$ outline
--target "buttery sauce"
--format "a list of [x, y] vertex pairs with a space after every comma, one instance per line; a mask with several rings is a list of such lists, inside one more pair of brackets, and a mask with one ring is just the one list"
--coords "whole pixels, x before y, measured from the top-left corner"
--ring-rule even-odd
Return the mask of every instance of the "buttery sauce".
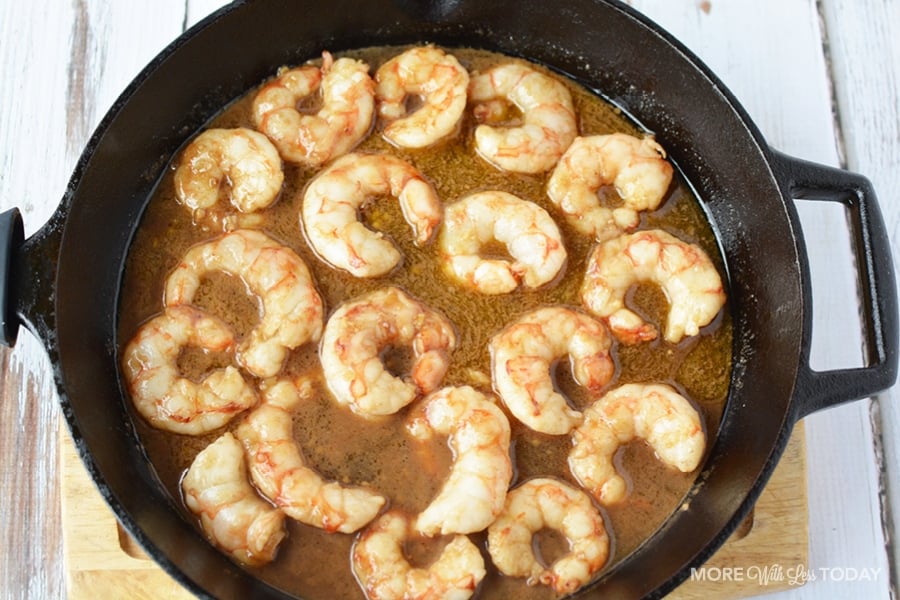
[[[560, 277], [543, 288], [500, 296], [483, 296], [450, 282], [440, 267], [435, 241], [418, 248], [395, 200], [379, 199], [363, 211], [363, 220], [395, 241], [404, 257], [401, 265], [385, 277], [359, 280], [324, 263], [308, 247], [299, 220], [302, 192], [315, 171], [285, 163], [285, 186], [276, 204], [262, 212], [261, 229], [298, 253], [309, 266], [326, 308], [326, 317], [344, 301], [389, 284], [399, 286], [452, 320], [459, 340], [443, 385], [471, 385], [490, 392], [489, 339], [517, 316], [541, 305], [562, 304], [578, 307], [583, 274], [593, 241], [571, 229], [545, 196], [547, 174], [538, 176], [505, 174], [476, 156], [473, 145], [474, 118], [467, 110], [458, 135], [434, 147], [409, 152], [389, 145], [379, 134], [380, 122], [356, 151], [393, 154], [407, 160], [427, 176], [445, 204], [479, 190], [504, 190], [543, 206], [555, 217], [570, 256]], [[299, 408], [294, 417], [294, 435], [309, 465], [328, 479], [371, 487], [388, 497], [391, 506], [414, 515], [426, 507], [440, 488], [453, 460], [445, 439], [429, 445], [413, 441], [405, 431], [404, 422], [411, 406], [382, 421], [365, 421], [333, 402], [321, 374], [315, 344], [291, 352], [281, 376], [312, 376], [318, 394]], [[673, 345], [660, 339], [634, 346], [613, 345], [616, 374], [608, 389], [627, 382], [661, 382], [673, 385], [703, 413], [709, 448], [723, 410], [730, 375], [732, 330], [727, 308], [698, 335]], [[165, 279], [190, 247], [218, 235], [193, 223], [190, 212], [176, 202], [172, 174], [178, 155], [148, 204], [127, 258], [119, 315], [120, 348], [128, 342], [142, 322], [161, 312]], [[616, 464], [627, 473], [630, 494], [621, 505], [601, 509], [612, 543], [606, 571], [631, 552], [677, 508], [696, 477], [664, 466], [645, 443], [636, 442], [621, 448]], [[338, 598], [365, 599], [349, 565], [353, 535], [331, 534], [287, 519], [288, 534], [274, 563], [250, 570], [259, 578], [287, 592], [310, 600]], [[198, 452], [239, 421], [240, 416], [224, 429], [197, 438], [154, 430], [133, 411], [136, 428], [162, 482], [188, 518], [195, 520], [181, 501], [180, 480]], [[724, 273], [713, 233], [697, 199], [677, 173], [661, 209], [642, 216], [640, 229], [661, 228], [704, 249]], [[553, 476], [577, 486], [565, 462], [571, 443], [569, 436], [552, 436], [533, 432], [507, 413], [513, 430], [514, 485], [534, 476]], [[206, 277], [194, 304], [225, 320], [242, 338], [258, 323], [260, 305], [239, 278], [214, 273]], [[640, 133], [616, 108], [574, 82], [567, 80], [578, 114], [580, 136], [618, 132]], [[554, 598], [551, 588], [527, 586], [524, 580], [502, 576], [491, 565], [484, 532], [469, 536], [483, 551], [488, 574], [474, 596], [481, 599]], [[629, 294], [629, 305], [662, 329], [669, 306], [657, 286], [640, 285]], [[186, 348], [178, 362], [184, 373], [199, 380], [208, 370], [230, 364], [231, 357]], [[230, 104], [208, 124], [212, 127], [252, 127], [249, 111], [255, 89]], [[427, 566], [447, 540], [414, 538], [406, 546], [413, 566]], [[510, 58], [478, 50], [456, 49], [451, 52], [471, 71], [487, 69]], [[580, 409], [592, 401], [574, 382], [563, 360], [555, 371], [555, 383]], [[535, 549], [550, 563], [566, 551], [566, 541], [552, 531], [536, 534]], [[367, 61], [373, 74], [379, 65], [405, 48], [373, 48], [343, 54]], [[385, 357], [391, 372], [402, 373], [409, 357], [399, 350]], [[502, 247], [487, 251], [504, 255]]]

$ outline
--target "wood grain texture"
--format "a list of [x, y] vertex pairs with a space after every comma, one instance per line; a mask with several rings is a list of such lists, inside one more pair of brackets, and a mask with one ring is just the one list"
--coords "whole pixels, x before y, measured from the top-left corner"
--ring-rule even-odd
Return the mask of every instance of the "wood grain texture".
[[[15, 351], [0, 347], [0, 518], [4, 524], [0, 529], [0, 598], [57, 598], [65, 596], [60, 521], [56, 431], [59, 416], [49, 363], [39, 343], [24, 332]], [[67, 40], [68, 34], [69, 7], [42, 2], [28, 3], [2, 2], [0, 8], [0, 75], [5, 83], [0, 89], [0, 211], [19, 205], [30, 232], [47, 219], [61, 194], [72, 165], [64, 155], [66, 143], [64, 91], [67, 78], [68, 50], [66, 44], [48, 44], [45, 40]]]
[[[900, 3], [893, 0], [764, 0], [755, 3], [727, 0], [632, 0], [631, 4], [662, 24], [703, 59], [738, 98], [774, 147], [804, 158], [858, 170], [874, 181], [894, 244], [895, 261], [900, 241], [900, 203], [896, 198], [900, 174], [900, 103], [898, 99]], [[0, 2], [0, 150], [0, 211], [16, 205], [24, 212], [27, 234], [36, 230], [53, 212], [88, 135], [121, 90], [149, 59], [184, 28], [224, 4], [218, 0], [164, 0], [125, 2], [110, 0], [32, 0], [28, 2]], [[810, 558], [813, 568], [882, 568], [877, 582], [854, 583], [819, 580], [777, 598], [886, 598], [890, 596], [889, 556], [897, 573], [895, 532], [887, 529], [899, 512], [900, 408], [895, 387], [874, 404], [860, 402], [812, 416], [807, 422], [810, 505]], [[25, 332], [14, 351], [0, 349], [0, 516], [5, 521], [0, 546], [0, 598], [55, 599], [64, 595], [60, 519], [56, 429], [60, 420], [48, 362], [39, 344]], [[815, 308], [814, 364], [822, 369], [860, 362], [855, 296], [846, 281], [853, 264], [841, 264], [835, 274], [828, 251], [847, 229], [844, 217], [813, 205], [804, 209], [804, 229], [814, 262]]]
[[64, 542], [67, 595], [71, 600], [165, 598], [169, 600], [187, 599], [192, 596], [138, 549], [119, 525], [82, 464], [68, 432], [61, 429], [59, 437], [61, 450], [60, 457], [63, 538]]
[[[872, 182], [879, 196], [880, 204], [891, 239], [895, 269], [900, 263], [900, 71], [896, 67], [900, 62], [900, 3], [889, 0], [832, 0], [823, 4], [822, 11], [828, 34], [828, 45], [846, 164], [849, 169], [865, 174]], [[894, 597], [900, 596], [900, 551], [897, 547], [897, 525], [900, 520], [900, 394], [895, 388], [881, 395], [872, 407], [871, 419], [881, 455], [882, 519], [886, 534], [893, 577], [891, 583]]]
[[[823, 30], [817, 3], [812, 0], [768, 0], [754, 3], [717, 1], [702, 3], [635, 0], [632, 5], [657, 20], [703, 59], [734, 93], [773, 147], [796, 156], [835, 166], [840, 164], [839, 131], [833, 113], [832, 76], [824, 49]], [[807, 436], [810, 496], [810, 562], [813, 569], [880, 568], [877, 581], [860, 582], [834, 581], [821, 577], [802, 588], [783, 595], [792, 598], [886, 598], [890, 595], [885, 537], [882, 531], [878, 498], [879, 468], [867, 402], [859, 402], [815, 414], [807, 419]], [[847, 223], [844, 213], [805, 203], [798, 206], [811, 259], [814, 311], [812, 365], [821, 370], [861, 364], [861, 339], [853, 267], [846, 250], [835, 243], [846, 239]], [[861, 2], [860, 11], [870, 3]], [[843, 22], [834, 24], [843, 31]]]
[[[16, 205], [23, 212], [27, 236], [47, 221], [61, 198], [78, 157], [94, 127], [130, 79], [167, 43], [182, 30], [184, 0], [135, 3], [95, 0], [38, 0], [31, 2], [0, 2], [0, 79], [5, 82], [0, 88], [0, 212]], [[61, 421], [50, 365], [40, 344], [24, 330], [14, 350], [0, 348], [0, 485], [0, 517], [3, 521], [0, 557], [0, 598], [21, 599], [64, 598], [66, 593], [62, 550], [57, 432]]]
[[[669, 596], [673, 600], [722, 600], [768, 594], [785, 590], [796, 592], [805, 582], [788, 576], [808, 566], [808, 530], [805, 435], [804, 425], [800, 424], [795, 430], [781, 460], [756, 505], [750, 522], [739, 528], [719, 551], [699, 570]], [[729, 571], [743, 574], [732, 578], [723, 575]]]
[[[148, 558], [133, 549], [133, 542], [124, 534], [83, 467], [67, 431], [60, 434], [62, 489], [62, 509], [68, 592], [70, 600], [121, 600], [159, 598], [170, 600], [188, 600], [191, 596]], [[784, 455], [756, 506], [752, 523], [747, 530], [739, 530], [707, 563], [709, 576], [717, 580], [688, 580], [669, 596], [674, 600], [709, 600], [742, 598], [798, 587], [787, 576], [747, 577], [738, 582], [721, 579], [716, 573], [726, 569], [752, 570], [757, 567], [781, 566], [785, 571], [808, 565], [804, 430], [802, 424], [793, 434]]]

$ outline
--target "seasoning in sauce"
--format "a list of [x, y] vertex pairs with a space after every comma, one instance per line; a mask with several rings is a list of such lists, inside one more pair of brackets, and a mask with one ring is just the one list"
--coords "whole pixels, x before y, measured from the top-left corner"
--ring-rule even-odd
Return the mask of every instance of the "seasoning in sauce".
[[[381, 277], [359, 279], [322, 261], [309, 246], [300, 222], [302, 194], [319, 169], [284, 163], [284, 184], [276, 203], [255, 214], [253, 226], [292, 250], [308, 265], [324, 306], [326, 320], [346, 301], [388, 286], [398, 287], [452, 322], [457, 339], [442, 386], [471, 386], [486, 394], [492, 394], [490, 339], [522, 314], [548, 305], [581, 308], [580, 291], [594, 240], [575, 229], [546, 194], [548, 173], [513, 174], [494, 167], [475, 152], [473, 132], [477, 124], [471, 110], [464, 112], [459, 132], [435, 145], [414, 149], [395, 147], [380, 134], [386, 123], [379, 121], [355, 152], [389, 154], [408, 162], [427, 179], [445, 205], [476, 192], [497, 189], [538, 205], [556, 220], [568, 256], [559, 274], [547, 284], [498, 296], [478, 294], [447, 279], [437, 243], [418, 244], [396, 201], [371, 202], [360, 209], [361, 220], [396, 245], [402, 258], [397, 266]], [[388, 498], [389, 507], [413, 518], [428, 506], [450, 472], [454, 458], [445, 436], [422, 442], [410, 436], [405, 425], [416, 404], [376, 420], [362, 418], [332, 399], [320, 365], [316, 344], [307, 344], [290, 352], [278, 377], [308, 381], [312, 391], [293, 412], [293, 433], [307, 464], [327, 480], [369, 487]], [[727, 309], [697, 334], [673, 344], [662, 339], [631, 345], [612, 342], [611, 352], [615, 374], [602, 392], [627, 383], [665, 383], [680, 391], [699, 411], [710, 444], [724, 407], [730, 374], [732, 329]], [[127, 259], [119, 313], [120, 348], [125, 346], [142, 323], [161, 312], [165, 280], [191, 246], [214, 239], [218, 233], [207, 223], [195, 223], [190, 212], [176, 201], [173, 168], [162, 178], [144, 214]], [[607, 569], [611, 569], [654, 532], [681, 503], [697, 472], [683, 473], [661, 464], [647, 444], [638, 440], [620, 448], [615, 464], [626, 474], [628, 495], [622, 503], [598, 508], [612, 543]], [[288, 535], [271, 564], [247, 568], [259, 578], [284, 591], [307, 599], [366, 598], [353, 574], [350, 557], [355, 535], [332, 533], [287, 519]], [[512, 488], [532, 478], [551, 477], [578, 488], [566, 462], [572, 443], [570, 436], [541, 434], [520, 423], [502, 406], [511, 426]], [[641, 213], [637, 230], [660, 229], [702, 248], [723, 273], [715, 238], [698, 200], [677, 172], [659, 209]], [[181, 436], [154, 429], [135, 413], [136, 428], [160, 479], [173, 498], [181, 499], [180, 481], [196, 455], [237, 422], [207, 435]], [[192, 304], [224, 320], [241, 340], [260, 322], [260, 305], [240, 278], [212, 272], [203, 278]], [[621, 132], [638, 135], [641, 131], [617, 109], [576, 82], [533, 65], [556, 79], [570, 91], [580, 136]], [[467, 536], [481, 551], [488, 572], [474, 595], [481, 600], [555, 598], [552, 588], [527, 585], [524, 579], [504, 576], [491, 564], [485, 531]], [[625, 303], [650, 323], [665, 325], [669, 304], [659, 286], [641, 283], [630, 291]], [[577, 411], [586, 408], [597, 397], [576, 382], [562, 361], [552, 369], [553, 383]], [[208, 127], [254, 127], [250, 109], [257, 90], [252, 90], [223, 109]], [[412, 537], [406, 541], [405, 553], [412, 566], [428, 567], [451, 538]], [[228, 356], [189, 349], [179, 357], [179, 368], [192, 379], [229, 362]], [[509, 57], [485, 51], [460, 48], [450, 51], [471, 74], [510, 61]], [[566, 540], [554, 531], [540, 530], [533, 545], [548, 564], [567, 551]], [[368, 63], [372, 72], [405, 48], [365, 48], [341, 54]], [[400, 374], [408, 369], [411, 357], [401, 349], [387, 349], [382, 358], [390, 372]], [[482, 247], [483, 255], [507, 257], [504, 247]], [[616, 195], [603, 188], [599, 194], [614, 204]], [[504, 117], [511, 123], [522, 119], [514, 110]], [[244, 374], [257, 388], [262, 382]]]

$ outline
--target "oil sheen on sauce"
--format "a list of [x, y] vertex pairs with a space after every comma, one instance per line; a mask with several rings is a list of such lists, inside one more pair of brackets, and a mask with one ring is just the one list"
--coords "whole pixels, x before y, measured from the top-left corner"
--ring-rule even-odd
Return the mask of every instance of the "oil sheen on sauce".
[[[471, 385], [490, 392], [489, 339], [519, 314], [542, 305], [559, 304], [581, 306], [578, 294], [592, 241], [570, 229], [545, 196], [546, 175], [509, 175], [478, 159], [473, 148], [473, 118], [468, 110], [458, 135], [429, 149], [409, 151], [390, 146], [379, 134], [379, 122], [357, 151], [392, 154], [409, 161], [428, 177], [446, 204], [478, 190], [503, 190], [539, 204], [555, 216], [570, 255], [560, 278], [541, 289], [486, 297], [452, 284], [441, 269], [435, 242], [418, 248], [395, 200], [380, 198], [362, 211], [365, 223], [383, 232], [400, 247], [403, 263], [386, 277], [358, 280], [325, 264], [308, 248], [299, 221], [302, 192], [315, 171], [285, 164], [285, 186], [278, 202], [261, 214], [260, 228], [298, 253], [310, 268], [329, 315], [344, 301], [389, 284], [399, 286], [452, 320], [459, 340], [443, 385]], [[308, 464], [329, 479], [370, 486], [390, 498], [390, 505], [415, 515], [429, 504], [449, 471], [452, 457], [445, 438], [426, 445], [409, 439], [403, 424], [410, 407], [379, 422], [362, 420], [332, 401], [321, 375], [315, 344], [292, 351], [281, 376], [309, 375], [319, 393], [300, 407], [294, 418], [294, 433]], [[673, 345], [660, 339], [634, 346], [613, 345], [616, 374], [609, 387], [629, 382], [664, 382], [673, 385], [702, 411], [710, 446], [727, 396], [731, 359], [731, 326], [726, 309], [697, 336]], [[120, 348], [124, 346], [142, 323], [162, 310], [164, 280], [188, 248], [218, 235], [192, 223], [191, 213], [176, 202], [170, 168], [149, 203], [127, 258], [119, 316]], [[682, 474], [661, 464], [646, 444], [637, 441], [622, 448], [616, 462], [627, 474], [631, 489], [624, 504], [601, 510], [613, 542], [608, 570], [646, 539], [680, 504], [696, 474]], [[365, 598], [349, 567], [353, 535], [327, 533], [289, 520], [289, 533], [273, 563], [252, 570], [256, 576], [289, 593], [312, 600]], [[684, 240], [701, 245], [723, 272], [714, 236], [699, 203], [677, 172], [668, 196], [658, 211], [643, 215], [640, 229], [661, 228]], [[223, 432], [197, 437], [176, 435], [152, 429], [133, 411], [137, 430], [161, 481], [189, 519], [194, 519], [180, 500], [180, 480], [196, 454]], [[535, 476], [552, 476], [576, 485], [565, 463], [571, 439], [532, 432], [510, 416], [513, 434], [514, 484]], [[194, 303], [228, 322], [241, 337], [258, 323], [260, 306], [238, 278], [214, 273], [206, 278]], [[616, 108], [568, 79], [582, 135], [640, 131]], [[470, 536], [483, 550], [488, 573], [474, 597], [482, 599], [554, 598], [552, 590], [544, 586], [528, 587], [523, 580], [503, 576], [491, 567], [483, 533]], [[640, 285], [629, 294], [629, 305], [654, 323], [665, 324], [667, 299], [655, 285]], [[249, 109], [255, 89], [228, 105], [208, 126], [252, 127]], [[229, 358], [186, 349], [178, 361], [184, 373], [199, 379], [207, 370], [227, 364]], [[480, 50], [452, 49], [453, 53], [471, 73], [511, 59]], [[410, 539], [406, 549], [413, 566], [427, 566], [447, 540]], [[548, 530], [536, 534], [535, 546], [550, 563], [566, 549], [566, 541]], [[580, 408], [591, 402], [572, 381], [564, 360], [555, 371], [556, 384]], [[367, 61], [373, 74], [379, 65], [404, 49], [381, 47], [343, 53]], [[385, 357], [391, 370], [402, 373], [408, 358], [400, 350]]]

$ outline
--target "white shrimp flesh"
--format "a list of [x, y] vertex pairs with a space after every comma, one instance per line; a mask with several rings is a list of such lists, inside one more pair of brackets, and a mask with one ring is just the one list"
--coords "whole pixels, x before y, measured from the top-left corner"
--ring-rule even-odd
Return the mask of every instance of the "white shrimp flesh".
[[211, 541], [241, 563], [252, 566], [260, 566], [274, 560], [278, 546], [285, 537], [284, 514], [260, 497], [248, 480], [244, 454], [240, 444], [231, 433], [226, 432], [197, 455], [182, 480], [185, 504], [195, 514], [199, 516], [203, 530]]
[[[504, 171], [534, 174], [542, 173], [554, 167], [577, 135], [577, 124], [573, 102], [568, 88], [561, 81], [520, 63], [507, 63], [471, 77], [469, 88], [469, 100], [474, 106], [475, 118], [482, 123], [475, 129], [475, 143], [478, 154], [487, 161]], [[502, 105], [507, 102], [513, 104], [521, 113], [523, 124], [511, 126], [495, 126], [488, 124], [506, 112]]]
[[302, 399], [312, 394], [311, 385], [283, 380], [271, 384], [264, 388], [262, 403], [244, 418], [235, 432], [246, 452], [252, 479], [258, 489], [288, 516], [306, 524], [331, 532], [352, 533], [370, 522], [387, 502], [384, 497], [368, 489], [325, 480], [313, 469], [307, 465], [302, 452], [293, 434], [293, 414]]
[[[452, 325], [447, 318], [396, 287], [387, 287], [366, 294], [340, 306], [328, 320], [320, 347], [320, 361], [330, 390], [339, 404], [350, 407], [353, 412], [365, 417], [375, 417], [393, 414], [416, 399], [437, 389], [449, 365], [449, 354], [456, 346], [456, 337]], [[414, 356], [409, 375], [401, 377], [390, 372], [383, 363], [383, 352], [394, 347], [411, 347]]]
[[233, 221], [226, 218], [227, 210], [217, 206], [223, 196], [241, 213], [251, 213], [264, 209], [274, 203], [280, 193], [284, 178], [281, 160], [277, 150], [265, 135], [247, 128], [223, 129], [216, 128], [206, 130], [195, 138], [182, 153], [174, 175], [174, 186], [177, 200], [192, 212], [195, 223], [208, 221], [228, 223]]
[[308, 241], [319, 257], [336, 268], [345, 270], [357, 277], [376, 277], [389, 272], [401, 261], [401, 255], [393, 243], [381, 233], [368, 228], [360, 219], [360, 210], [374, 200], [392, 196], [398, 200], [405, 219], [412, 228], [418, 245], [425, 245], [432, 236], [442, 217], [441, 203], [434, 189], [419, 171], [404, 160], [388, 155], [372, 155], [353, 153], [336, 160], [318, 175], [309, 185], [303, 196], [302, 219]]
[[[662, 147], [650, 136], [639, 138], [626, 134], [613, 134], [576, 138], [559, 161], [548, 182], [547, 191], [552, 202], [559, 207], [571, 225], [580, 232], [602, 241], [638, 227], [640, 221], [640, 211], [656, 210], [665, 197], [673, 176], [673, 170]], [[613, 186], [622, 203], [614, 207], [601, 204], [598, 194], [604, 186]]]
[[491, 399], [473, 388], [466, 386], [444, 388], [424, 398], [421, 408], [409, 422], [407, 426], [413, 437], [421, 441], [429, 440], [436, 436], [448, 436], [454, 458], [450, 473], [437, 495], [417, 518], [416, 529], [426, 535], [461, 533], [465, 534], [484, 530], [496, 517], [502, 508], [512, 476], [512, 464], [510, 456], [510, 427], [507, 417]]
[[[468, 73], [455, 57], [433, 46], [411, 48], [380, 66], [375, 76], [377, 109], [380, 116], [391, 121], [384, 127], [383, 136], [392, 143], [403, 148], [421, 148], [433, 145], [458, 130], [461, 119], [467, 103]], [[410, 97], [419, 97], [422, 103], [416, 110], [408, 114], [407, 105]]]
[[591, 493], [601, 504], [609, 505], [621, 502], [627, 495], [627, 482], [617, 471], [614, 460], [618, 448], [636, 438], [645, 440], [663, 463], [688, 474], [698, 467], [705, 449], [705, 436], [701, 416], [688, 401], [670, 386], [663, 384], [625, 384], [609, 392], [585, 410], [583, 423], [573, 431], [573, 446], [567, 459], [572, 473], [583, 487]]
[[[293, 163], [317, 167], [352, 150], [369, 132], [374, 118], [374, 83], [369, 74], [368, 64], [348, 58], [333, 59], [330, 53], [324, 51], [321, 68], [311, 65], [280, 71], [277, 78], [263, 87], [253, 100], [252, 113], [255, 126], [272, 140], [284, 160]], [[297, 107], [318, 92], [321, 96], [321, 108], [313, 114], [308, 114]]]
[[191, 248], [166, 281], [165, 303], [168, 307], [191, 303], [200, 287], [203, 276], [209, 271], [221, 271], [240, 277], [252, 293], [261, 301], [261, 320], [238, 346], [237, 362], [255, 376], [268, 377], [276, 375], [281, 369], [288, 351], [307, 343], [320, 340], [323, 324], [323, 305], [307, 266], [294, 251], [272, 239], [262, 232], [251, 230], [237, 230]]
[[726, 300], [722, 282], [715, 266], [709, 257], [699, 246], [685, 242], [662, 230], [648, 230], [618, 236], [602, 243], [591, 253], [582, 288], [582, 300], [587, 309], [607, 322], [611, 330], [618, 339], [629, 344], [655, 339], [659, 333], [656, 328], [626, 306], [626, 296], [632, 285], [642, 282], [653, 282], [659, 285], [668, 300], [669, 308], [664, 337], [669, 342], [676, 343], [685, 337], [698, 335], [701, 327], [707, 325], [716, 317]]
[[[503, 191], [485, 191], [472, 194], [446, 207], [443, 226], [439, 241], [442, 263], [449, 276], [464, 286], [485, 294], [504, 294], [513, 291], [521, 284], [528, 288], [536, 288], [555, 279], [566, 262], [567, 254], [559, 229], [550, 215], [538, 205]], [[511, 258], [483, 256], [483, 248], [492, 242], [498, 242], [504, 245]]]
[[234, 416], [256, 404], [257, 396], [253, 389], [244, 379], [238, 369], [232, 366], [214, 370], [198, 383], [184, 376], [179, 369], [178, 360], [183, 350], [191, 345], [207, 352], [233, 352], [235, 347], [234, 334], [221, 320], [189, 306], [171, 307], [142, 325], [123, 351], [122, 364], [127, 387], [137, 410], [154, 427], [180, 434], [199, 435], [212, 431], [227, 424]]
[[493, 384], [498, 394], [512, 414], [523, 423], [536, 431], [549, 434], [565, 434], [581, 422], [582, 416], [553, 385], [553, 370], [558, 360], [569, 355], [573, 379], [592, 394], [598, 393], [614, 375], [615, 365], [610, 355], [612, 340], [603, 324], [590, 316], [567, 307], [557, 306], [540, 308], [523, 315], [491, 339], [490, 348], [492, 363]]
[[368, 600], [466, 600], [471, 597], [486, 574], [484, 560], [477, 546], [464, 535], [457, 535], [443, 549], [437, 560], [427, 568], [412, 568], [404, 552], [404, 544], [412, 533], [410, 520], [397, 510], [384, 514], [360, 534], [352, 549], [352, 564], [354, 573]]
[[[609, 539], [602, 516], [587, 494], [560, 481], [548, 478], [529, 479], [508, 493], [503, 512], [488, 529], [488, 551], [496, 567], [505, 575], [525, 578], [528, 585], [547, 585], [560, 595], [574, 592], [592, 579], [607, 561], [609, 554]], [[557, 530], [569, 540], [569, 552], [547, 567], [535, 555], [534, 534], [545, 528]]]

